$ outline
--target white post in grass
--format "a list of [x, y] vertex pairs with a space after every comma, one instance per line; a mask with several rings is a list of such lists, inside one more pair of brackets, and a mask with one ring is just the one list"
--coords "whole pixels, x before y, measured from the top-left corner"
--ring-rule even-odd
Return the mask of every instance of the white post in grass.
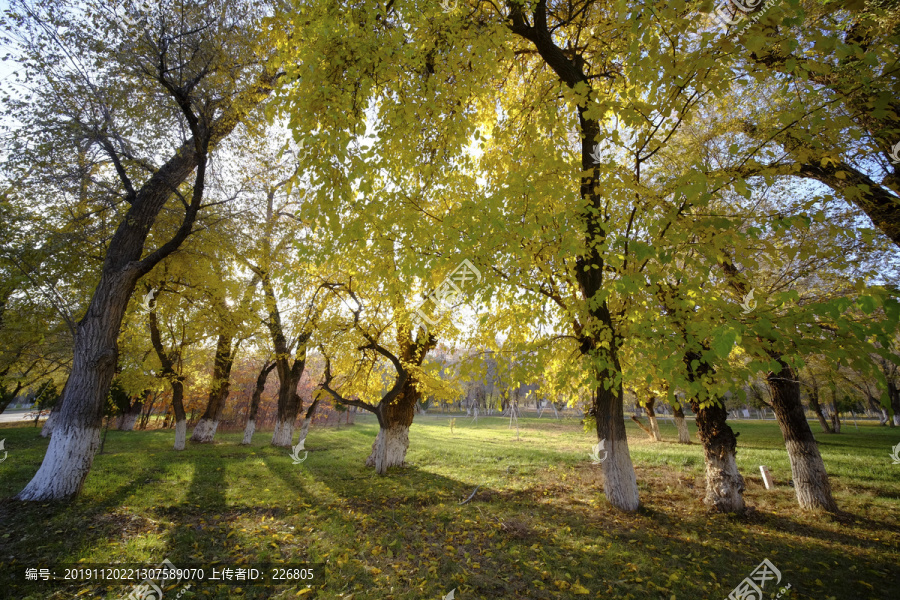
[[767, 467], [761, 465], [760, 469], [766, 490], [773, 489], [774, 485], [772, 481], [770, 473]]

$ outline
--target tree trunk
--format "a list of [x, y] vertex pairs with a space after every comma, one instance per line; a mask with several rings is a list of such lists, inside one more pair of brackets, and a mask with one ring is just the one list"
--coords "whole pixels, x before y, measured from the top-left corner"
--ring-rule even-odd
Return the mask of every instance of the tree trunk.
[[368, 467], [375, 467], [376, 473], [384, 476], [388, 468], [403, 466], [409, 445], [409, 430], [414, 418], [415, 406], [419, 399], [420, 393], [416, 388], [411, 376], [403, 387], [402, 391], [393, 402], [378, 405], [376, 412], [379, 423], [379, 432], [373, 445], [371, 453], [364, 464]]
[[310, 425], [319, 403], [320, 398], [317, 396], [315, 400], [311, 403], [304, 417], [298, 441], [298, 444], [305, 441], [307, 437]]
[[890, 426], [900, 426], [900, 389], [892, 379], [888, 379], [888, 390], [890, 405], [893, 412], [893, 418]]
[[642, 422], [637, 416], [631, 415], [630, 417], [632, 421], [638, 425], [640, 429], [641, 429], [647, 434], [648, 438], [652, 441], [656, 441], [654, 434], [651, 428], [643, 424]]
[[706, 494], [703, 502], [713, 510], [724, 513], [741, 513], [746, 509], [742, 494], [745, 488], [744, 481], [736, 466], [736, 435], [727, 423], [727, 410], [718, 398], [709, 406], [702, 407], [696, 399], [691, 399], [691, 407], [696, 417], [699, 437], [703, 445], [706, 465]]
[[175, 439], [174, 450], [180, 451], [185, 449], [186, 433], [186, 415], [183, 404], [183, 382], [181, 378], [176, 378], [171, 381], [172, 392], [173, 392], [172, 404], [174, 412], [175, 426]]
[[288, 379], [286, 391], [284, 385], [280, 386], [278, 404], [278, 410], [271, 445], [282, 447], [291, 447], [294, 427], [298, 415], [302, 407], [302, 400], [295, 391], [297, 382]]
[[[72, 369], [59, 402], [60, 408], [52, 429], [53, 434], [41, 466], [31, 481], [16, 497], [20, 500], [40, 501], [71, 498], [79, 493], [89, 472], [99, 445], [104, 405], [115, 370], [118, 353], [117, 339], [121, 320], [137, 279], [136, 269], [126, 267], [111, 273], [108, 258], [101, 279], [83, 319], [77, 324]], [[117, 247], [115, 238], [110, 247], [110, 254]], [[122, 228], [127, 227], [125, 221], [115, 236], [120, 238]]]
[[[602, 463], [604, 478], [604, 493], [609, 502], [615, 507], [624, 511], [633, 512], [638, 510], [640, 503], [634, 468], [630, 457], [624, 420], [623, 393], [620, 377], [608, 390], [603, 385], [604, 380], [615, 380], [615, 372], [603, 370], [598, 373], [599, 384], [596, 390], [593, 406], [593, 413], [595, 418], [598, 441], [605, 441], [605, 448], [608, 452], [607, 457]], [[619, 369], [618, 358], [613, 354], [614, 368]]]
[[212, 381], [205, 411], [193, 431], [191, 441], [202, 443], [212, 443], [225, 403], [230, 391], [230, 375], [235, 357], [237, 348], [232, 349], [232, 336], [225, 334], [219, 334], [214, 362]]
[[[745, 483], [736, 465], [736, 436], [727, 422], [727, 411], [719, 398], [708, 400], [702, 404], [697, 398], [692, 398], [689, 403], [695, 415], [699, 438], [703, 446], [706, 469], [706, 491], [704, 502], [710, 509], [723, 513], [742, 513], [746, 507], [743, 497]], [[683, 359], [688, 371], [688, 379], [693, 382], [708, 376], [714, 372], [712, 368], [698, 351], [687, 351]]]
[[58, 407], [60, 406], [60, 402], [58, 402], [51, 410], [50, 414], [42, 427], [40, 435], [43, 437], [50, 437], [52, 433], [58, 413]]
[[264, 365], [259, 373], [254, 391], [252, 395], [249, 410], [247, 423], [246, 423], [242, 445], [250, 445], [252, 441], [252, 437], [255, 430], [255, 422], [261, 397], [266, 385], [267, 378], [272, 369], [275, 367], [276, 363], [272, 362]]
[[661, 437], [657, 418], [654, 409], [656, 397], [651, 397], [648, 401], [646, 407], [651, 432], [651, 436], [654, 441], [661, 441]]
[[831, 418], [833, 433], [839, 434], [841, 431], [841, 421], [839, 415], [836, 410], [832, 413]]
[[810, 407], [816, 415], [820, 425], [824, 433], [834, 433], [834, 431], [826, 420], [819, 402], [819, 393], [818, 386], [813, 386], [810, 391], [809, 402]]
[[138, 418], [142, 412], [144, 404], [142, 400], [134, 400], [126, 413], [121, 416], [118, 428], [121, 431], [133, 431]]
[[682, 444], [691, 444], [689, 429], [685, 417], [683, 410], [680, 404], [673, 407], [673, 416], [678, 433], [678, 442]]
[[[50, 437], [57, 420], [59, 411], [62, 405], [62, 400], [65, 395], [66, 388], [65, 385], [58, 401], [53, 406], [49, 415], [42, 428], [40, 436], [44, 437]], [[66, 384], [68, 384], [68, 379]]]
[[832, 495], [829, 479], [815, 439], [807, 422], [800, 399], [800, 391], [799, 382], [793, 369], [777, 354], [772, 353], [771, 357], [778, 362], [781, 367], [779, 373], [769, 372], [766, 377], [772, 393], [772, 404], [784, 438], [790, 461], [795, 492], [801, 508], [814, 510], [821, 509], [832, 512], [838, 510]]

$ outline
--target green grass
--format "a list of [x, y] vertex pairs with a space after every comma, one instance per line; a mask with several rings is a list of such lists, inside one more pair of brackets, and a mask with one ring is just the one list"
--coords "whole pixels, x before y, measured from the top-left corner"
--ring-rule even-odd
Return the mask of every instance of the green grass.
[[[240, 434], [219, 434], [217, 444], [172, 451], [173, 431], [109, 432], [105, 454], [98, 456], [80, 498], [66, 503], [25, 504], [9, 500], [36, 472], [47, 444], [31, 426], [0, 428], [9, 454], [0, 471], [0, 573], [19, 587], [0, 584], [0, 596], [20, 598], [126, 597], [131, 585], [21, 583], [24, 567], [84, 563], [159, 563], [166, 557], [177, 566], [275, 562], [317, 565], [312, 588], [302, 584], [263, 587], [196, 584], [180, 598], [213, 598], [438, 599], [455, 587], [457, 599], [555, 598], [722, 599], [766, 557], [793, 588], [783, 599], [896, 599], [900, 577], [900, 465], [891, 465], [890, 448], [900, 441], [900, 430], [845, 423], [842, 435], [817, 434], [841, 514], [834, 516], [800, 512], [791, 487], [789, 463], [775, 422], [737, 421], [731, 425], [740, 432], [738, 462], [747, 484], [746, 500], [755, 510], [743, 517], [709, 514], [701, 503], [704, 487], [702, 451], [692, 425], [693, 446], [677, 445], [674, 426], [662, 422], [663, 443], [650, 443], [632, 423], [627, 424], [643, 505], [637, 514], [618, 513], [603, 497], [601, 471], [587, 456], [595, 439], [574, 420], [520, 419], [520, 440], [505, 418], [480, 417], [477, 425], [460, 416], [452, 436], [446, 417], [420, 416], [412, 429], [408, 466], [380, 477], [362, 465], [378, 429], [373, 418], [361, 417], [355, 426], [310, 431], [307, 461], [294, 466], [286, 450], [269, 447], [270, 432], [258, 432], [251, 448], [239, 446]], [[778, 486], [768, 492], [762, 485], [758, 465], [767, 464]], [[480, 486], [472, 502], [458, 504]]]

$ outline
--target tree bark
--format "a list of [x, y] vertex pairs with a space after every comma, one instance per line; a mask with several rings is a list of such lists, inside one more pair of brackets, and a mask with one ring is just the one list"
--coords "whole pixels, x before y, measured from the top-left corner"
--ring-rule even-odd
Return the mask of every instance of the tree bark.
[[142, 412], [144, 404], [142, 400], [138, 399], [134, 399], [128, 411], [121, 416], [119, 420], [118, 429], [121, 431], [133, 431], [138, 418]]
[[[607, 457], [602, 463], [604, 478], [604, 492], [607, 499], [614, 507], [624, 511], [633, 512], [638, 510], [640, 503], [634, 468], [630, 457], [624, 420], [624, 399], [621, 383], [612, 385], [608, 390], [601, 382], [616, 377], [612, 370], [599, 370], [597, 379], [601, 384], [597, 386], [593, 402], [592, 412], [595, 418], [598, 441], [605, 441], [605, 448], [608, 452]], [[620, 373], [617, 355], [613, 354], [614, 368]]]
[[744, 481], [736, 466], [736, 435], [727, 423], [727, 410], [718, 398], [710, 406], [701, 406], [697, 399], [691, 399], [691, 407], [696, 416], [699, 437], [703, 445], [706, 465], [706, 494], [703, 502], [713, 510], [724, 513], [741, 513], [746, 509], [743, 497], [745, 486]]
[[648, 420], [650, 424], [651, 436], [654, 441], [661, 441], [661, 436], [657, 419], [654, 409], [656, 400], [655, 397], [651, 397], [648, 401], [646, 407], [645, 406], [648, 416]]
[[691, 444], [689, 429], [685, 417], [683, 410], [680, 404], [673, 406], [673, 417], [678, 433], [678, 442], [682, 444]]
[[50, 437], [52, 434], [58, 412], [61, 402], [57, 402], [57, 403], [51, 410], [50, 414], [42, 427], [40, 435], [43, 437]]
[[900, 388], [892, 379], [888, 379], [888, 391], [891, 408], [893, 412], [892, 426], [900, 426]]
[[258, 376], [255, 388], [251, 398], [247, 423], [246, 423], [242, 445], [250, 445], [252, 441], [252, 437], [255, 430], [255, 422], [261, 397], [265, 387], [268, 376], [272, 369], [277, 365], [274, 361], [273, 363], [264, 364]]
[[772, 393], [772, 404], [784, 438], [790, 461], [795, 492], [800, 506], [804, 509], [837, 512], [837, 507], [832, 495], [829, 479], [818, 447], [805, 416], [800, 398], [800, 385], [794, 369], [787, 364], [779, 354], [773, 352], [769, 355], [781, 365], [779, 372], [768, 372], [767, 381]]
[[298, 444], [305, 442], [313, 417], [319, 404], [320, 398], [317, 396], [315, 400], [310, 405], [304, 417], [298, 441]]
[[232, 348], [233, 338], [229, 334], [221, 333], [218, 338], [214, 362], [211, 386], [205, 411], [192, 432], [191, 442], [212, 443], [225, 403], [230, 391], [230, 375], [237, 351], [237, 345]]
[[410, 377], [403, 387], [399, 396], [392, 402], [381, 404], [376, 412], [379, 423], [379, 432], [373, 445], [372, 450], [365, 463], [366, 467], [375, 467], [376, 473], [383, 476], [388, 468], [403, 466], [409, 445], [409, 429], [414, 419], [415, 405], [419, 400], [420, 394]]
[[[696, 398], [690, 398], [690, 405], [695, 415], [699, 438], [703, 446], [706, 466], [706, 493], [703, 501], [712, 510], [723, 513], [742, 513], [746, 508], [743, 495], [746, 485], [736, 465], [736, 436], [727, 422], [727, 412], [720, 398], [715, 398], [702, 403]], [[689, 381], [696, 381], [712, 374], [713, 370], [699, 351], [687, 351], [683, 359], [688, 371]]]

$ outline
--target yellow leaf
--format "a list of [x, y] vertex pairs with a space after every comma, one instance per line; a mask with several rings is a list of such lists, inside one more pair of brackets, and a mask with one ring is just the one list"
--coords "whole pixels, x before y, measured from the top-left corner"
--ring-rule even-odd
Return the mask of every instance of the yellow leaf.
[[590, 592], [588, 589], [581, 585], [577, 583], [574, 583], [571, 589], [573, 593], [576, 594], [589, 594]]

